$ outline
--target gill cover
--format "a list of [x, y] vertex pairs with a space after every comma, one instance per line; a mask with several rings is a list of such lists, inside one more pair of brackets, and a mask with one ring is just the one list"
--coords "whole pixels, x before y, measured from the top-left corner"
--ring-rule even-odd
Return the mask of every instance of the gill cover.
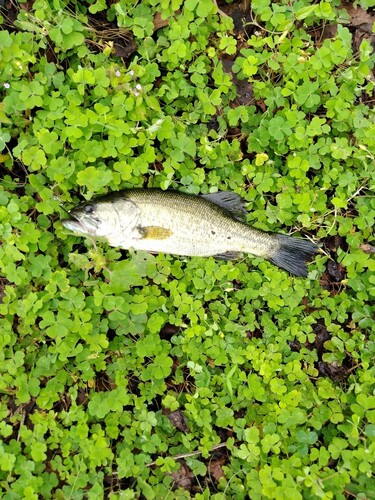
[[118, 196], [114, 197], [110, 195], [101, 197], [79, 205], [69, 212], [70, 219], [63, 220], [62, 224], [71, 231], [96, 237], [103, 237], [110, 242], [115, 238], [117, 239], [119, 234], [125, 232], [129, 233], [137, 224], [139, 216], [139, 210], [136, 204], [124, 197], [122, 198]]

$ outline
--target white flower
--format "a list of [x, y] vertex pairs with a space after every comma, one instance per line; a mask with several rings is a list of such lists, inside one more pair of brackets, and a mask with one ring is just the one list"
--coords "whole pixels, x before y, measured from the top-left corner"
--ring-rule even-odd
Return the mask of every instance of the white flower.
[[138, 90], [142, 90], [142, 86], [139, 84], [137, 84], [135, 88]]
[[135, 96], [139, 96], [140, 95], [139, 92], [135, 91], [134, 94]]
[[157, 132], [160, 128], [161, 125], [164, 121], [164, 119], [158, 119], [156, 122], [149, 127], [147, 129], [148, 132], [151, 133]]
[[122, 76], [121, 75], [120, 71], [118, 70], [116, 70], [115, 75], [118, 77]]
[[134, 76], [134, 71], [132, 70], [131, 69], [128, 73], [128, 75], [133, 76]]
[[4, 83], [4, 87], [7, 89], [11, 88], [10, 87], [10, 84], [8, 83]]

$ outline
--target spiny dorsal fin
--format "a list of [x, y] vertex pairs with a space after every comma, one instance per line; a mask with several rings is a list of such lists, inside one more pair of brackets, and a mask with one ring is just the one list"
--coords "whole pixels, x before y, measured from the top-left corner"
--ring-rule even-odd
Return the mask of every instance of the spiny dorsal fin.
[[225, 191], [218, 191], [220, 192], [205, 194], [201, 195], [201, 197], [219, 206], [227, 211], [235, 218], [239, 220], [243, 221], [247, 212], [244, 204], [244, 200], [237, 194], [233, 192]]

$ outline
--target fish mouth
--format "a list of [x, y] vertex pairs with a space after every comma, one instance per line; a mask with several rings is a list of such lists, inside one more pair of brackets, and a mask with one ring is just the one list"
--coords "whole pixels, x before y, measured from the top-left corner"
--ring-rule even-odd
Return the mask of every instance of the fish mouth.
[[94, 219], [90, 219], [86, 218], [84, 219], [77, 214], [73, 212], [69, 212], [69, 219], [65, 219], [61, 220], [62, 225], [67, 229], [73, 232], [83, 234], [87, 234], [94, 235], [97, 227], [97, 221]]

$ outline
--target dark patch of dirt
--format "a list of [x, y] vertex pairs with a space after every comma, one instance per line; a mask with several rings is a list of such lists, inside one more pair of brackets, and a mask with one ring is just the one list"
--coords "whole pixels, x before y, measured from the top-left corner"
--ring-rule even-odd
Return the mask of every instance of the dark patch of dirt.
[[320, 357], [323, 353], [324, 347], [324, 343], [330, 339], [331, 338], [331, 334], [329, 333], [324, 325], [318, 323], [318, 324], [315, 325], [314, 330], [315, 336], [315, 340], [313, 344], [308, 344], [308, 347], [312, 349], [312, 347], [316, 349]]
[[336, 363], [328, 363], [321, 361], [317, 362], [317, 367], [321, 376], [327, 376], [335, 381], [343, 381], [347, 379], [348, 375], [348, 370], [345, 366], [341, 365], [341, 366]]
[[224, 1], [217, 1], [219, 14], [231, 17], [234, 24], [233, 35], [237, 41], [237, 53], [233, 55], [223, 54], [221, 60], [225, 72], [231, 75], [231, 79], [237, 90], [236, 100], [231, 103], [231, 107], [236, 107], [240, 105], [246, 105], [257, 104], [254, 98], [252, 86], [246, 79], [240, 80], [232, 70], [233, 64], [241, 49], [248, 47], [247, 42], [248, 37], [255, 31], [256, 26], [252, 21], [250, 2], [245, 0], [228, 4]]
[[5, 28], [11, 32], [17, 30], [14, 25], [14, 21], [16, 20], [19, 10], [19, 7], [15, 5], [13, 1], [9, 0], [10, 1], [2, 0], [0, 2], [0, 12], [4, 20], [3, 24]]
[[84, 389], [81, 387], [79, 387], [77, 392], [77, 396], [76, 403], [79, 405], [86, 406], [86, 404], [88, 400], [88, 396]]
[[91, 36], [87, 38], [87, 42], [93, 51], [101, 51], [104, 46], [108, 44], [113, 44], [114, 55], [120, 57], [124, 60], [128, 59], [137, 49], [137, 46], [134, 40], [131, 32], [123, 28], [118, 27], [115, 23], [108, 22], [104, 13], [99, 11], [97, 14], [88, 16], [88, 29]]
[[11, 397], [7, 402], [8, 416], [3, 420], [12, 426], [12, 433], [4, 438], [4, 442], [9, 443], [13, 439], [19, 440], [18, 432], [21, 426], [25, 426], [27, 429], [32, 430], [34, 429], [34, 425], [31, 420], [29, 416], [39, 409], [33, 396], [28, 403], [24, 404], [20, 404], [16, 403], [15, 398]]
[[262, 332], [260, 329], [257, 329], [253, 331], [247, 331], [246, 333], [248, 338], [251, 339], [255, 338], [259, 339], [263, 337]]
[[300, 342], [297, 340], [295, 339], [291, 341], [288, 341], [288, 344], [292, 352], [300, 352], [300, 350], [302, 346]]
[[346, 274], [344, 266], [334, 261], [330, 260], [327, 264], [327, 272], [330, 278], [330, 279], [334, 280], [334, 284], [339, 283], [344, 279]]
[[4, 277], [1, 277], [0, 275], [0, 304], [2, 304], [5, 293], [4, 291], [6, 286], [10, 284], [8, 280]]
[[252, 86], [247, 80], [239, 80], [236, 75], [232, 70], [233, 65], [234, 61], [226, 59], [222, 59], [222, 63], [224, 71], [230, 74], [232, 79], [233, 84], [237, 87], [237, 95], [236, 100], [233, 104], [240, 105], [249, 105], [254, 103], [254, 97], [253, 93]]
[[337, 25], [335, 24], [324, 24], [317, 29], [317, 28], [313, 28], [313, 31], [309, 30], [310, 33], [318, 49], [322, 44], [323, 44], [324, 40], [333, 38], [336, 36], [337, 32]]
[[71, 405], [71, 398], [66, 391], [60, 395], [60, 400], [56, 403], [54, 404], [53, 408], [55, 412], [59, 413], [63, 411], [68, 412]]
[[328, 377], [335, 381], [345, 381], [352, 370], [354, 364], [352, 359], [348, 354], [341, 365], [336, 362], [330, 363], [323, 361], [323, 355], [326, 351], [324, 345], [326, 341], [330, 340], [332, 336], [327, 330], [324, 324], [318, 323], [314, 326], [315, 340], [312, 344], [307, 343], [306, 346], [311, 350], [316, 348], [318, 355], [318, 362], [315, 364], [320, 376]]
[[116, 384], [113, 381], [104, 370], [95, 374], [95, 392], [103, 392], [110, 391], [116, 388]]
[[[325, 342], [331, 339], [332, 335], [327, 329], [323, 322], [318, 322], [313, 328], [315, 339], [313, 343], [307, 342], [303, 345], [310, 350], [316, 350], [318, 355], [318, 360], [316, 363], [316, 367], [319, 373], [319, 376], [328, 377], [337, 382], [346, 381], [351, 372], [353, 371], [355, 363], [352, 357], [348, 353], [340, 366], [337, 362], [329, 363], [323, 360], [323, 355], [327, 352], [325, 348]], [[290, 349], [294, 352], [299, 352], [303, 346], [300, 342], [295, 339], [288, 342]]]
[[328, 237], [325, 241], [325, 247], [331, 252], [337, 252], [338, 248], [342, 248], [345, 252], [348, 248], [348, 246], [345, 239], [342, 237], [338, 235], [333, 235], [335, 236]]
[[165, 381], [168, 389], [178, 394], [186, 392], [191, 392], [192, 394], [195, 390], [194, 380], [190, 377], [190, 373], [189, 369], [185, 366], [181, 368], [179, 360], [177, 358], [173, 358], [173, 362], [171, 374]]
[[[117, 470], [112, 473], [105, 476], [103, 481], [105, 488], [113, 493], [119, 493], [125, 491], [123, 490], [132, 489], [136, 483], [136, 479], [133, 477], [127, 478], [123, 478], [119, 479], [118, 477]], [[143, 498], [145, 497], [140, 497]]]
[[252, 22], [253, 20], [251, 14], [251, 5], [250, 0], [235, 1], [229, 4], [224, 0], [219, 0], [217, 3], [219, 9], [219, 13], [227, 16], [232, 17], [234, 25], [234, 32], [239, 40], [245, 39], [250, 36], [256, 27]]
[[139, 388], [140, 383], [141, 383], [139, 379], [133, 376], [128, 378], [128, 389], [131, 394], [135, 394], [138, 398], [139, 397], [141, 396], [141, 392]]
[[337, 250], [340, 248], [345, 251], [346, 251], [348, 247], [345, 239], [338, 235], [336, 235], [326, 239], [325, 243], [325, 247], [331, 258], [327, 263], [325, 272], [321, 275], [320, 281], [322, 288], [330, 291], [331, 295], [335, 295], [341, 291], [343, 286], [343, 282], [346, 277], [346, 270], [344, 266], [337, 262]]
[[174, 325], [167, 323], [161, 328], [159, 335], [161, 339], [168, 340], [174, 335], [179, 332], [180, 328], [175, 325]]

